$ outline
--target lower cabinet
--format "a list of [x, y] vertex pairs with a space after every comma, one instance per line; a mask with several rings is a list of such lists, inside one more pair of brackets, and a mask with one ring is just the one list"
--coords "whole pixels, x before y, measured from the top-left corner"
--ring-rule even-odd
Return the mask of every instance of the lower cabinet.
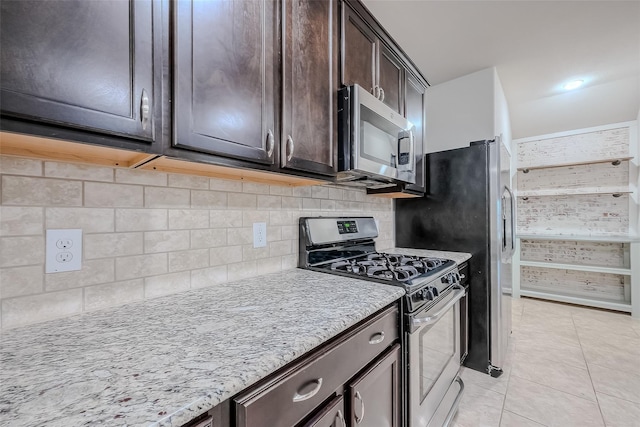
[[373, 364], [349, 384], [348, 388], [351, 405], [350, 418], [350, 426], [373, 427], [400, 427], [400, 376], [401, 372], [400, 367], [401, 354], [399, 343], [390, 349]]
[[235, 398], [231, 404], [236, 427], [280, 427], [309, 426], [335, 427], [358, 426], [400, 427], [400, 357], [398, 308], [394, 306], [383, 311], [361, 324], [344, 333], [333, 341], [261, 382]]
[[304, 427], [346, 427], [344, 397], [342, 396], [336, 396], [328, 403], [309, 421], [303, 424]]

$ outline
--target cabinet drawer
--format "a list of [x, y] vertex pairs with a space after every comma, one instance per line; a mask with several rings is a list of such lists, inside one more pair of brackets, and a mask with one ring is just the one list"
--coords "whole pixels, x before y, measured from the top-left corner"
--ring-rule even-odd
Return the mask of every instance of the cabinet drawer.
[[297, 423], [310, 413], [353, 376], [398, 338], [398, 309], [394, 306], [381, 313], [366, 323], [347, 333], [325, 349], [320, 350], [290, 367], [271, 381], [235, 399], [235, 403], [238, 427], [289, 427]]

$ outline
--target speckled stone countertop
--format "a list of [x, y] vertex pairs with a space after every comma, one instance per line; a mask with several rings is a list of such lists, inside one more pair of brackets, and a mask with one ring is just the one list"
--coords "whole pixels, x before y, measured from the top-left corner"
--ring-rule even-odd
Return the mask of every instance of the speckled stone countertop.
[[458, 264], [460, 264], [472, 257], [470, 253], [430, 250], [407, 248], [394, 248], [389, 250], [385, 250], [384, 252], [391, 253], [406, 255], [411, 255], [429, 257], [436, 257], [441, 258], [450, 259], [454, 261]]
[[299, 269], [287, 271], [165, 297], [8, 331], [0, 336], [0, 424], [14, 427], [33, 426], [180, 426], [261, 379], [401, 297], [405, 291], [397, 287]]

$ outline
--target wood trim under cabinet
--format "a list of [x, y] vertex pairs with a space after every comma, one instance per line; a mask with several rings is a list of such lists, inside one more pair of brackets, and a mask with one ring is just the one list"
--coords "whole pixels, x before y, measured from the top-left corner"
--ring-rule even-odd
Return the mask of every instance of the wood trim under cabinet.
[[128, 168], [135, 168], [158, 156], [157, 154], [113, 148], [28, 135], [8, 132], [0, 132], [0, 154], [7, 155], [56, 161]]
[[140, 169], [147, 170], [154, 170], [169, 173], [183, 174], [203, 176], [231, 180], [240, 180], [248, 182], [255, 182], [272, 185], [289, 186], [309, 186], [326, 184], [329, 182], [290, 175], [257, 170], [228, 167], [210, 164], [193, 162], [160, 156], [140, 166]]

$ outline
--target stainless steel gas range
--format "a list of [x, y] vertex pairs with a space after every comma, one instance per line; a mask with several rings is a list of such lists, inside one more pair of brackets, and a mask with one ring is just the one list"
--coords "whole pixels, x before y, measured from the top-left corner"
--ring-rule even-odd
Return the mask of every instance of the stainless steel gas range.
[[460, 300], [466, 296], [465, 290], [460, 284], [460, 277], [455, 262], [447, 259], [421, 257], [376, 252], [374, 239], [379, 235], [374, 217], [315, 217], [300, 219], [299, 267], [326, 273], [353, 277], [402, 287], [407, 291], [402, 304], [403, 330], [403, 363], [404, 427], [439, 427], [448, 425], [454, 416], [463, 393], [464, 385], [460, 377]]

